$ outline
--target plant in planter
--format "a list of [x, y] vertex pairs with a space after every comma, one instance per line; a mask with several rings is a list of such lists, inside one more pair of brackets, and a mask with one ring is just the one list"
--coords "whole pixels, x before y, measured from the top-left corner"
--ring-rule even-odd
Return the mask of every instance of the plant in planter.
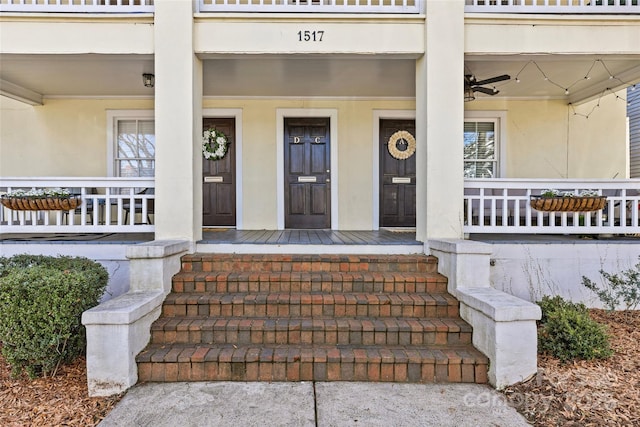
[[600, 196], [596, 190], [584, 190], [580, 192], [562, 191], [554, 189], [548, 189], [542, 191], [539, 196], [531, 196], [530, 204], [532, 208], [540, 211], [579, 212], [585, 212], [596, 211], [604, 208], [606, 201], [606, 196]]
[[0, 201], [5, 207], [15, 210], [70, 210], [75, 209], [81, 204], [81, 200], [80, 196], [72, 195], [68, 189], [56, 188], [47, 188], [43, 189], [35, 189], [27, 190], [17, 189], [0, 196]]

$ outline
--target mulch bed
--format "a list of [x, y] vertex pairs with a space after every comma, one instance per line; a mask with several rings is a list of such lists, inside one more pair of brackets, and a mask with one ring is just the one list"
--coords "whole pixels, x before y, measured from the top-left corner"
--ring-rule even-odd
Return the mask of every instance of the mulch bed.
[[74, 363], [60, 367], [55, 377], [39, 378], [32, 380], [25, 376], [20, 378], [14, 379], [10, 377], [11, 368], [0, 355], [0, 426], [6, 427], [29, 426], [96, 426], [120, 399], [122, 395], [104, 398], [92, 398], [88, 397], [86, 374], [86, 363], [84, 358], [78, 358]]
[[591, 309], [590, 314], [593, 319], [608, 326], [614, 355], [607, 360], [579, 361], [563, 364], [558, 359], [545, 355], [538, 355], [538, 375], [524, 382], [507, 388], [503, 391], [510, 404], [521, 413], [535, 426], [578, 426], [582, 427], [623, 426], [640, 426], [640, 311], [621, 311], [610, 313], [601, 310]]
[[[552, 357], [540, 354], [538, 361], [539, 373], [528, 381], [506, 388], [504, 393], [510, 405], [519, 411], [535, 426], [578, 426], [582, 427], [623, 426], [640, 426], [640, 311], [607, 313], [602, 310], [590, 310], [590, 314], [597, 321], [608, 325], [615, 355], [606, 360], [580, 361], [564, 364]], [[56, 376], [31, 380], [27, 378], [11, 379], [10, 368], [0, 355], [0, 426], [96, 426], [124, 395], [105, 398], [87, 398], [86, 365], [84, 358], [80, 358], [70, 365], [61, 367]]]

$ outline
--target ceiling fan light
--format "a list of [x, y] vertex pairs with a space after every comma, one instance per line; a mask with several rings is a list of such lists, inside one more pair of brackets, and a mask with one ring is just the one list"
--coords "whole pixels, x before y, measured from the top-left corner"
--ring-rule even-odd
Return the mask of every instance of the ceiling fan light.
[[467, 90], [465, 90], [464, 97], [464, 102], [469, 102], [475, 100], [475, 96], [473, 90], [469, 89]]

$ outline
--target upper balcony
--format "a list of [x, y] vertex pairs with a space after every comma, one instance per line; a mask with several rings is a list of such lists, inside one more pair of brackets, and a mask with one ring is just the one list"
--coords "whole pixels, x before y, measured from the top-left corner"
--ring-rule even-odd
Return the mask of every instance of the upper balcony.
[[[418, 14], [424, 12], [424, 2], [430, 0], [196, 0], [197, 11], [202, 13], [217, 12], [276, 12], [323, 13], [360, 13]], [[578, 14], [640, 14], [640, 0], [465, 0], [465, 12], [472, 13]], [[0, 0], [0, 12], [85, 13], [152, 13], [154, 9], [154, 0]]]
[[474, 13], [516, 13], [539, 14], [640, 14], [640, 6], [638, 0], [466, 0], [465, 12]]
[[0, 12], [20, 12], [65, 13], [152, 13], [154, 10], [154, 0], [0, 0]]

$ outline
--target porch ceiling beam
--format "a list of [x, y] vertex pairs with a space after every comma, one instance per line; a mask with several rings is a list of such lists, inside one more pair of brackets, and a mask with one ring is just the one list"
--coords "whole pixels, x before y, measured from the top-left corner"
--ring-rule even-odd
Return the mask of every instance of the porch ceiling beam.
[[570, 94], [568, 98], [568, 102], [574, 105], [579, 105], [598, 98], [608, 89], [615, 92], [626, 87], [640, 82], [640, 65], [613, 76], [613, 78], [596, 82], [588, 87]]
[[10, 82], [0, 78], [0, 95], [34, 106], [37, 105], [43, 105], [43, 95], [34, 91]]

